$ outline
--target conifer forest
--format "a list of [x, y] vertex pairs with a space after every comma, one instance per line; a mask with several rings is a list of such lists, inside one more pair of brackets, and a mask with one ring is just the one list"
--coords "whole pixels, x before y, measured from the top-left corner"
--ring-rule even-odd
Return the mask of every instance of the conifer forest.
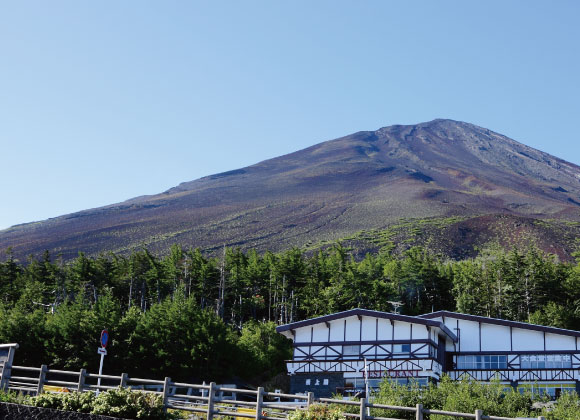
[[174, 245], [163, 258], [143, 249], [126, 256], [107, 254], [92, 259], [82, 254], [67, 263], [47, 253], [18, 262], [8, 249], [0, 263], [0, 343], [19, 342], [15, 364], [29, 366], [48, 365], [55, 368], [98, 370], [97, 350], [100, 331], [107, 327], [111, 337], [105, 369], [110, 374], [126, 373], [142, 377], [165, 377], [194, 381], [239, 379], [251, 383], [267, 380], [285, 371], [284, 360], [291, 358], [291, 342], [274, 331], [277, 325], [359, 307], [381, 311], [394, 311], [393, 302], [403, 303], [398, 312], [411, 315], [446, 310], [580, 330], [580, 263], [566, 263], [532, 248], [526, 251], [493, 249], [483, 251], [475, 258], [458, 261], [444, 259], [421, 248], [412, 248], [399, 255], [381, 253], [356, 261], [347, 250], [338, 244], [310, 255], [297, 248], [280, 253], [247, 251], [225, 248], [219, 257], [207, 257], [198, 249], [185, 249]]

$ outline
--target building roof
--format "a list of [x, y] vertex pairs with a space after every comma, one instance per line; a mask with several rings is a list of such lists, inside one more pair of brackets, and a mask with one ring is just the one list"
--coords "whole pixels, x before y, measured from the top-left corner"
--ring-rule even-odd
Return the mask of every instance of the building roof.
[[403, 315], [378, 311], [357, 308], [354, 309], [322, 316], [292, 323], [287, 324], [276, 327], [276, 331], [280, 333], [286, 331], [293, 330], [299, 328], [316, 324], [344, 318], [352, 316], [365, 316], [386, 319], [424, 325], [431, 327], [436, 327], [440, 329], [450, 338], [455, 342], [457, 342], [457, 336], [445, 326], [443, 322], [433, 320], [421, 317]]
[[580, 337], [580, 331], [570, 330], [533, 324], [522, 322], [499, 319], [481, 316], [465, 314], [448, 311], [438, 311], [432, 313], [419, 315], [420, 318], [426, 319], [430, 319], [442, 317], [447, 317], [491, 324], [507, 326], [515, 328], [525, 329], [539, 331], [549, 333], [569, 336]]

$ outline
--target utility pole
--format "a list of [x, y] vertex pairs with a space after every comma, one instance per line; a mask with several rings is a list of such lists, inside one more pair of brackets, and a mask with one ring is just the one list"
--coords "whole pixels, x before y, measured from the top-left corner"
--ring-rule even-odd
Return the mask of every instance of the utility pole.
[[396, 314], [398, 314], [399, 308], [400, 308], [405, 305], [401, 302], [395, 301], [387, 301], [387, 303], [391, 304], [393, 307], [395, 315]]

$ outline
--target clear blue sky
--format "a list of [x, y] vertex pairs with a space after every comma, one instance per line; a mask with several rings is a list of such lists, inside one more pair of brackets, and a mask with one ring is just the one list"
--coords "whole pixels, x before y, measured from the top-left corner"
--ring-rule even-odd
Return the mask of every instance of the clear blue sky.
[[3, 1], [0, 5], [0, 228], [117, 202], [140, 195], [159, 193], [183, 181], [244, 166], [360, 130], [371, 130], [396, 123], [410, 124], [442, 117], [475, 123], [580, 165], [578, 125], [580, 118], [580, 2], [576, 1], [308, 1], [45, 1], [33, 1]]

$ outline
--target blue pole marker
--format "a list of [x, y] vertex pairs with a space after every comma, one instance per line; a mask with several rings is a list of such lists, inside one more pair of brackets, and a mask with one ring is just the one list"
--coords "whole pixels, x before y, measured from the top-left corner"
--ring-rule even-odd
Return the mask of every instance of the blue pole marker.
[[109, 337], [109, 334], [107, 330], [105, 329], [103, 330], [102, 330], [100, 339], [101, 347], [105, 348], [107, 345]]

